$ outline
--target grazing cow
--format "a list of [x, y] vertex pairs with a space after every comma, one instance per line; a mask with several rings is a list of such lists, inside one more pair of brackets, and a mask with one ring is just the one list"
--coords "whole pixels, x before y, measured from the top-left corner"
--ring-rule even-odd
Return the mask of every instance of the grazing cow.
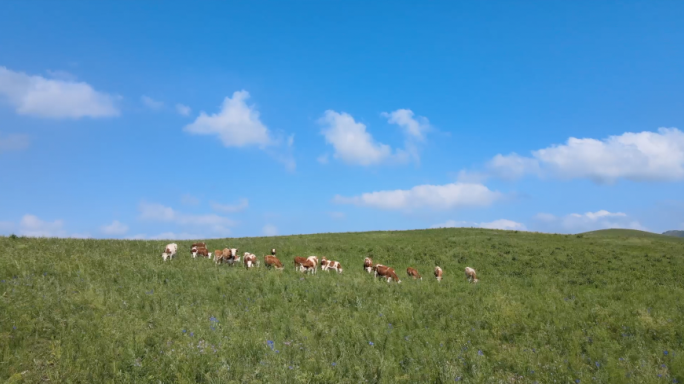
[[227, 262], [231, 267], [235, 263], [240, 261], [240, 257], [238, 255], [238, 249], [236, 248], [231, 249], [227, 248], [225, 248], [221, 253], [221, 255], [216, 255], [215, 258], [216, 263], [220, 263]]
[[366, 257], [364, 261], [364, 268], [368, 273], [372, 273], [373, 269], [373, 263], [371, 258], [370, 257]]
[[294, 256], [294, 264], [295, 270], [296, 270], [301, 267], [304, 262], [308, 260], [304, 258], [296, 256], [295, 258]]
[[441, 268], [438, 265], [436, 268], [435, 266], [434, 274], [438, 282], [442, 280], [442, 276], [443, 272]]
[[255, 266], [258, 266], [258, 261], [256, 255], [252, 254], [246, 251], [243, 257], [244, 266], [247, 268], [251, 268]]
[[211, 253], [209, 253], [206, 247], [193, 247], [192, 250], [192, 254], [193, 258], [196, 258], [198, 256], [207, 257], [207, 258], [211, 257]]
[[396, 274], [395, 269], [380, 264], [376, 264], [373, 268], [376, 277], [380, 277], [386, 279], [389, 284], [393, 280], [397, 282], [397, 283], [401, 283], [401, 281]]
[[465, 268], [465, 273], [467, 280], [471, 283], [476, 283], [479, 281], [476, 275], [476, 271], [472, 268], [468, 267]]
[[216, 261], [217, 258], [222, 258], [222, 252], [224, 252], [220, 249], [216, 249], [218, 250], [215, 250], [214, 255], [214, 260]]
[[313, 273], [316, 273], [318, 268], [319, 260], [317, 256], [310, 256], [306, 258], [308, 259], [306, 260], [310, 260], [314, 265], [314, 269]]
[[264, 255], [265, 266], [269, 269], [273, 267], [278, 270], [282, 270], [285, 268], [284, 267], [280, 260], [276, 257], [272, 255], [266, 255], [265, 257]]
[[174, 243], [171, 243], [166, 246], [165, 250], [161, 255], [164, 261], [168, 259], [172, 259], [175, 255], [177, 251], [178, 246]]
[[300, 262], [300, 271], [303, 272], [308, 272], [315, 273], [317, 266], [313, 261], [309, 259], [305, 259], [301, 264]]
[[202, 242], [197, 242], [199, 243], [193, 243], [191, 247], [192, 248], [190, 249], [198, 247], [197, 248], [203, 247], [206, 248], [206, 243]]
[[416, 279], [420, 279], [422, 282], [422, 277], [417, 270], [411, 267], [407, 268], [407, 275], [415, 280]]
[[321, 269], [327, 271], [329, 271], [329, 269], [333, 269], [339, 273], [342, 273], [343, 271], [341, 264], [337, 261], [329, 260], [324, 257], [322, 257], [321, 262]]

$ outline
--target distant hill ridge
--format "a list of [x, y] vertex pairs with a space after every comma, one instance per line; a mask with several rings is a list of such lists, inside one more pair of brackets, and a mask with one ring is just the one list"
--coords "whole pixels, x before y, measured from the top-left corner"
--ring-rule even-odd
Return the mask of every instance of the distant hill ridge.
[[684, 230], [671, 230], [669, 231], [663, 232], [663, 235], [669, 236], [680, 237], [684, 237]]

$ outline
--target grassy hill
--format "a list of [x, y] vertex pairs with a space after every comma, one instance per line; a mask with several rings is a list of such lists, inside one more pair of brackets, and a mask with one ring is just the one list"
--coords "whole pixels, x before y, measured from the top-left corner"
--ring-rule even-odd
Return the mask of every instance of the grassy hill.
[[588, 232], [580, 234], [586, 236], [611, 237], [633, 237], [662, 238], [663, 235], [655, 233], [645, 231], [629, 229], [605, 229]]
[[684, 237], [684, 230], [670, 230], [672, 231], [667, 231], [662, 234], [668, 236], [680, 237]]
[[[209, 248], [235, 247], [263, 256], [274, 246], [287, 268], [284, 272], [215, 266], [210, 260], [189, 257], [189, 241], [179, 241], [180, 255], [170, 262], [162, 262], [160, 255], [166, 242], [105, 240], [0, 238], [0, 379], [11, 382], [94, 383], [118, 382], [209, 383], [359, 383], [473, 382], [502, 383], [638, 382], [643, 383], [684, 382], [684, 241], [664, 236], [615, 237], [615, 231], [601, 231], [578, 236], [475, 229], [438, 229], [417, 231], [332, 234], [263, 238], [208, 240]], [[308, 277], [292, 270], [292, 256], [313, 254], [341, 261], [346, 271], [342, 275], [324, 272]], [[399, 285], [376, 281], [361, 268], [365, 256], [396, 268], [403, 281]], [[480, 284], [467, 284], [463, 270], [467, 266], [477, 269]], [[409, 281], [404, 270], [410, 265], [423, 273], [424, 281]], [[438, 284], [431, 275], [435, 264], [444, 268], [444, 280]]]

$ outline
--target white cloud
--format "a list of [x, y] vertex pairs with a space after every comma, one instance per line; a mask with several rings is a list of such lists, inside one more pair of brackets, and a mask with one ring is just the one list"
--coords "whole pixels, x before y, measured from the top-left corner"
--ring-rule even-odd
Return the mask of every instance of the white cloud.
[[154, 203], [146, 203], [144, 202], [139, 205], [140, 216], [138, 217], [142, 220], [172, 223], [184, 226], [209, 227], [214, 232], [228, 235], [230, 231], [227, 227], [235, 225], [234, 221], [228, 218], [214, 214], [194, 215], [177, 212], [173, 208]]
[[329, 216], [333, 219], [337, 220], [341, 220], [346, 218], [346, 214], [343, 212], [328, 212]]
[[198, 205], [200, 202], [201, 201], [197, 198], [189, 194], [184, 194], [183, 196], [182, 194], [181, 200], [182, 204], [189, 205]]
[[61, 220], [56, 220], [52, 222], [47, 222], [40, 219], [36, 215], [26, 214], [22, 218], [19, 224], [19, 234], [24, 236], [33, 237], [67, 237], [67, 233], [64, 229], [64, 222]]
[[31, 115], [48, 118], [63, 118], [100, 117], [119, 116], [119, 110], [114, 103], [119, 97], [96, 91], [88, 83], [62, 79], [49, 79], [36, 75], [32, 76], [21, 72], [14, 72], [0, 65], [0, 96], [4, 96], [7, 102], [13, 106], [18, 114], [25, 115]]
[[499, 154], [487, 163], [487, 167], [492, 175], [505, 179], [516, 179], [521, 177], [528, 173], [539, 173], [539, 164], [537, 160], [520, 156], [514, 153], [506, 156]]
[[504, 196], [499, 192], [490, 190], [482, 184], [454, 183], [443, 185], [420, 185], [407, 190], [396, 190], [372, 192], [353, 197], [343, 197], [338, 195], [332, 200], [339, 204], [351, 204], [389, 210], [401, 210], [406, 209], [429, 208], [436, 210], [475, 206], [487, 206]]
[[72, 82], [77, 80], [77, 77], [73, 74], [69, 72], [61, 70], [49, 70], [45, 71], [47, 72], [49, 76], [55, 79], [67, 81], [71, 81]]
[[202, 110], [195, 121], [185, 127], [184, 131], [192, 134], [211, 135], [217, 135], [225, 147], [240, 147], [254, 145], [262, 147], [274, 144], [268, 129], [260, 120], [259, 113], [253, 105], [247, 105], [245, 101], [249, 98], [249, 93], [243, 90], [234, 92], [233, 97], [226, 97], [218, 114], [208, 115]]
[[382, 116], [387, 118], [389, 123], [399, 125], [404, 131], [407, 136], [418, 141], [423, 141], [427, 132], [430, 130], [430, 125], [427, 118], [420, 116], [414, 117], [414, 112], [409, 109], [399, 109], [389, 113], [383, 112]]
[[246, 209], [249, 205], [248, 200], [249, 199], [243, 198], [238, 201], [237, 204], [228, 205], [224, 204], [220, 204], [215, 202], [211, 202], [210, 204], [213, 210], [224, 213], [230, 213], [239, 212]]
[[534, 173], [544, 176], [551, 176], [564, 179], [586, 178], [598, 183], [612, 183], [619, 179], [626, 179], [634, 181], [674, 181], [684, 179], [684, 133], [675, 128], [661, 128], [656, 132], [647, 131], [635, 133], [630, 132], [600, 140], [588, 138], [580, 139], [570, 137], [566, 144], [552, 146], [532, 152], [532, 157], [523, 157], [513, 154], [507, 156], [497, 155], [487, 166], [498, 176], [519, 177], [527, 173]]
[[150, 109], [155, 110], [159, 110], [163, 108], [164, 107], [164, 103], [160, 101], [155, 100], [150, 97], [144, 95], [142, 96], [141, 97], [141, 101], [144, 105]]
[[265, 236], [277, 236], [278, 234], [278, 229], [274, 225], [268, 224], [264, 226], [262, 231]]
[[618, 228], [642, 230], [647, 231], [647, 229], [636, 220], [621, 212], [612, 213], [605, 210], [600, 210], [596, 212], [587, 212], [582, 214], [574, 213], [561, 217], [557, 217], [551, 214], [545, 213], [540, 213], [535, 216], [536, 220], [543, 224], [543, 228], [547, 232], [559, 231], [564, 232], [582, 232], [603, 229]]
[[114, 220], [111, 224], [107, 225], [101, 227], [101, 232], [107, 235], [122, 235], [126, 233], [128, 231], [129, 227], [126, 225], [122, 223], [117, 220]]
[[23, 150], [29, 147], [30, 143], [29, 137], [27, 135], [19, 134], [10, 134], [3, 137], [0, 133], [0, 153]]
[[356, 122], [352, 116], [346, 113], [339, 113], [331, 110], [327, 110], [319, 121], [324, 127], [322, 133], [325, 137], [326, 142], [332, 145], [335, 151], [333, 156], [349, 164], [367, 166], [384, 162], [393, 157], [390, 146], [380, 143], [376, 143], [370, 134], [366, 130], [366, 125]]
[[184, 233], [165, 232], [148, 238], [151, 240], [182, 240], [203, 239], [207, 237], [198, 234]]
[[176, 109], [176, 110], [180, 115], [185, 116], [189, 116], [191, 112], [191, 108], [188, 106], [179, 103], [175, 105]]
[[444, 223], [435, 225], [430, 228], [450, 228], [473, 227], [489, 229], [511, 230], [515, 230], [526, 231], [527, 229], [525, 225], [511, 220], [504, 219], [501, 219], [490, 222], [484, 222], [480, 223], [460, 221], [450, 220]]

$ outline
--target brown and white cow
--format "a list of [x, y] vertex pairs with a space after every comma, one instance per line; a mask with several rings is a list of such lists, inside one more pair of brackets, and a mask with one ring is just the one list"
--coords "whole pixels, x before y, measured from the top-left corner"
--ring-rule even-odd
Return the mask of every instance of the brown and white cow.
[[300, 263], [300, 271], [303, 272], [307, 272], [316, 273], [316, 270], [317, 266], [315, 262], [314, 264], [314, 261], [309, 259], [305, 259], [304, 261]]
[[476, 283], [480, 280], [477, 277], [476, 272], [473, 268], [467, 267], [465, 269], [465, 273], [467, 280], [471, 283]]
[[274, 248], [272, 249], [271, 250], [271, 254], [272, 256], [276, 256], [276, 249]]
[[398, 277], [394, 269], [380, 264], [376, 264], [373, 268], [376, 277], [379, 277], [387, 280], [388, 284], [393, 280], [397, 282], [397, 283], [401, 283], [401, 281]]
[[196, 248], [202, 247], [206, 248], [206, 243], [202, 242], [197, 242], [199, 243], [194, 243], [191, 245], [191, 249], [198, 247]]
[[208, 251], [206, 247], [200, 246], [193, 246], [191, 249], [192, 257], [195, 258], [198, 256], [206, 257], [210, 257], [211, 255]]
[[326, 259], [328, 258], [322, 257], [321, 262], [321, 269], [327, 271], [331, 270], [332, 269], [338, 272], [338, 273], [342, 273], [343, 271], [341, 264], [337, 261], [330, 260]]
[[314, 263], [314, 269], [313, 273], [316, 273], [318, 268], [319, 260], [317, 256], [310, 256], [306, 259]]
[[436, 277], [437, 281], [441, 281], [442, 280], [442, 276], [443, 272], [441, 268], [438, 266], [436, 266], [434, 272], [434, 276]]
[[168, 259], [172, 259], [175, 255], [177, 251], [177, 244], [173, 243], [170, 243], [172, 244], [168, 244], [165, 248], [165, 250], [162, 254], [162, 257], [165, 262]]
[[243, 259], [244, 266], [247, 268], [251, 268], [257, 266], [258, 266], [258, 261], [256, 255], [249, 253], [250, 252], [245, 252]]
[[420, 279], [422, 282], [422, 277], [418, 271], [414, 268], [411, 267], [407, 268], [407, 275], [415, 280], [416, 279]]
[[216, 262], [217, 258], [222, 258], [222, 252], [224, 252], [220, 249], [216, 249], [218, 250], [215, 250], [214, 255], [214, 259]]
[[222, 252], [220, 257], [216, 254], [215, 259], [216, 263], [221, 263], [226, 262], [231, 266], [240, 261], [240, 257], [238, 255], [238, 249], [236, 248], [228, 249], [230, 248], [225, 248]]
[[308, 259], [301, 257], [295, 256], [294, 259], [294, 264], [295, 270], [300, 269], [302, 265]]
[[272, 267], [278, 270], [282, 270], [285, 268], [284, 267], [280, 260], [276, 257], [272, 255], [265, 255], [264, 258], [265, 266], [268, 268], [272, 268]]
[[370, 257], [366, 257], [364, 261], [364, 268], [368, 273], [372, 273], [373, 271], [373, 263], [371, 258]]

